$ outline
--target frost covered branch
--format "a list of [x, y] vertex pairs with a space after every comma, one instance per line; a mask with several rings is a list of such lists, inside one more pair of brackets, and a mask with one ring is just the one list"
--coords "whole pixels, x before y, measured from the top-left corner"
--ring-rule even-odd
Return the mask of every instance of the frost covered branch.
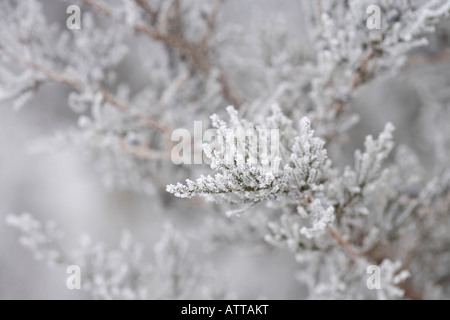
[[[206, 19], [206, 31], [199, 42], [189, 41], [181, 29], [176, 27], [183, 25], [183, 18], [181, 14], [181, 7], [183, 4], [178, 0], [172, 0], [169, 5], [165, 4], [166, 12], [161, 12], [161, 10], [153, 10], [142, 1], [135, 1], [148, 14], [153, 25], [150, 25], [144, 22], [131, 25], [136, 32], [141, 33], [154, 40], [162, 43], [189, 61], [190, 65], [208, 77], [215, 70], [219, 70], [217, 80], [221, 86], [223, 95], [228, 102], [234, 106], [239, 107], [245, 102], [235, 86], [231, 84], [229, 79], [225, 72], [218, 65], [214, 65], [209, 55], [209, 42], [215, 27], [220, 8], [225, 0], [217, 0], [215, 5]], [[109, 17], [115, 17], [115, 13], [106, 5], [96, 0], [82, 0], [82, 2], [90, 6], [94, 9]], [[164, 5], [160, 4], [160, 8]]]
[[208, 270], [196, 263], [190, 256], [188, 248], [188, 240], [171, 226], [167, 225], [161, 238], [154, 247], [154, 263], [149, 263], [145, 259], [143, 246], [135, 241], [129, 233], [123, 233], [118, 249], [108, 249], [103, 243], [96, 243], [86, 234], [80, 240], [80, 248], [73, 251], [73, 254], [63, 253], [57, 246], [62, 234], [54, 222], [48, 222], [43, 225], [29, 214], [7, 215], [7, 223], [21, 232], [20, 243], [32, 252], [36, 259], [45, 261], [54, 267], [61, 267], [66, 268], [71, 265], [78, 265], [82, 272], [82, 289], [88, 292], [95, 299], [183, 299], [195, 297], [199, 299], [222, 299], [227, 297], [226, 292], [220, 289], [220, 283], [216, 281]]

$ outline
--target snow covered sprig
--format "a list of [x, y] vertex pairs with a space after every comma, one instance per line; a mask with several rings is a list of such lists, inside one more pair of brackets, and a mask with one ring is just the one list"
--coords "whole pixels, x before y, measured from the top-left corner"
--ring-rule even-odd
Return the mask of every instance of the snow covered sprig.
[[19, 239], [20, 244], [31, 251], [35, 259], [45, 261], [49, 266], [53, 267], [64, 262], [66, 258], [60, 248], [58, 243], [63, 236], [63, 232], [57, 228], [55, 221], [48, 221], [44, 224], [36, 220], [29, 213], [24, 213], [21, 215], [8, 214], [6, 218], [6, 223], [11, 226], [19, 230], [22, 234]]
[[300, 125], [299, 135], [295, 138], [290, 159], [293, 165], [288, 170], [298, 186], [299, 190], [310, 189], [316, 189], [324, 177], [324, 171], [330, 164], [327, 157], [327, 152], [324, 147], [325, 143], [323, 139], [314, 136], [314, 132], [311, 128], [311, 124], [309, 118], [301, 118]]
[[21, 232], [20, 243], [32, 252], [36, 259], [43, 260], [52, 266], [65, 268], [71, 265], [78, 265], [82, 273], [81, 285], [83, 290], [87, 292], [95, 299], [180, 299], [196, 297], [200, 299], [218, 299], [227, 297], [228, 293], [208, 266], [200, 264], [191, 257], [187, 238], [170, 225], [165, 226], [161, 239], [154, 245], [154, 263], [147, 262], [143, 245], [132, 238], [128, 231], [122, 234], [118, 248], [110, 249], [105, 244], [93, 241], [89, 235], [83, 235], [80, 239], [80, 246], [74, 251], [64, 251], [59, 245], [62, 235], [61, 230], [51, 221], [44, 224], [35, 219], [29, 213], [21, 215], [8, 215], [6, 219], [7, 223]]
[[[239, 119], [235, 108], [229, 107], [227, 110], [230, 116], [230, 127], [216, 115], [211, 116], [213, 126], [217, 131], [217, 147], [209, 145], [204, 146], [205, 155], [211, 160], [211, 169], [219, 172], [214, 175], [202, 176], [195, 181], [186, 180], [186, 184], [167, 185], [167, 191], [181, 198], [190, 198], [197, 195], [208, 195], [234, 204], [239, 203], [252, 205], [270, 198], [283, 191], [288, 175], [278, 171], [280, 160], [277, 149], [279, 140], [271, 139], [269, 146], [262, 151], [262, 145], [269, 141], [257, 141], [259, 129], [251, 123]], [[269, 153], [274, 149], [276, 153]]]

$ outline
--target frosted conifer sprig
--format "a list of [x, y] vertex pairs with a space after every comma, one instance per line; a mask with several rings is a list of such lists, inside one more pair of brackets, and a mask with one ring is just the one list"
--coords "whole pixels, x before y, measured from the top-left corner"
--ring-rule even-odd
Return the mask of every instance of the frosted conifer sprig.
[[336, 180], [334, 184], [328, 184], [330, 197], [337, 199], [337, 213], [339, 219], [344, 211], [348, 211], [350, 207], [355, 212], [365, 214], [369, 213], [365, 205], [371, 193], [382, 187], [383, 177], [389, 173], [389, 168], [385, 168], [385, 162], [390, 154], [394, 146], [393, 137], [394, 126], [389, 122], [376, 140], [371, 136], [367, 136], [365, 142], [365, 151], [356, 150], [354, 157], [355, 161], [354, 168], [346, 167], [340, 179]]
[[[270, 157], [266, 154], [258, 155], [256, 150], [236, 148], [233, 138], [231, 145], [227, 135], [237, 133], [237, 141], [245, 138], [245, 133], [250, 136], [246, 130], [257, 131], [258, 126], [238, 118], [235, 108], [228, 108], [231, 126], [230, 127], [216, 115], [211, 116], [213, 127], [217, 129], [218, 140], [218, 146], [214, 148], [210, 145], [204, 145], [204, 152], [211, 161], [211, 169], [219, 171], [214, 177], [210, 175], [201, 177], [195, 181], [187, 180], [185, 185], [180, 183], [168, 186], [166, 190], [178, 197], [187, 198], [202, 194], [217, 195], [224, 195], [238, 192], [242, 195], [236, 199], [228, 199], [232, 203], [258, 202], [268, 199], [273, 195], [285, 192], [288, 183], [295, 186], [301, 191], [308, 189], [320, 189], [318, 186], [324, 177], [324, 170], [332, 164], [328, 159], [323, 140], [315, 136], [309, 119], [304, 118], [300, 121], [298, 132], [290, 124], [290, 131], [296, 132], [296, 136], [293, 142], [288, 140], [281, 141], [279, 146], [281, 150], [280, 156]], [[286, 117], [275, 109], [274, 115], [267, 120], [268, 124], [278, 123], [274, 117]]]
[[31, 251], [36, 260], [43, 260], [51, 266], [54, 266], [65, 262], [65, 257], [58, 244], [63, 236], [63, 232], [57, 228], [55, 221], [48, 221], [44, 224], [36, 220], [29, 213], [24, 213], [18, 216], [10, 214], [6, 216], [6, 223], [11, 226], [21, 231], [22, 234], [19, 239], [20, 244]]
[[211, 118], [213, 127], [217, 130], [217, 136], [218, 146], [204, 145], [204, 153], [211, 161], [211, 169], [219, 172], [214, 175], [202, 176], [195, 181], [186, 180], [186, 184], [167, 185], [167, 191], [181, 198], [190, 198], [197, 195], [209, 195], [233, 204], [239, 203], [248, 204], [254, 204], [271, 198], [278, 193], [283, 192], [287, 179], [286, 173], [278, 172], [279, 157], [269, 155], [265, 153], [258, 155], [258, 149], [249, 148], [249, 143], [239, 148], [240, 141], [245, 143], [246, 139], [256, 139], [258, 130], [257, 126], [238, 118], [237, 111], [230, 106], [227, 110], [230, 117], [230, 127], [215, 114]]
[[299, 135], [295, 138], [293, 146], [291, 148], [292, 152], [290, 156], [291, 166], [286, 168], [289, 173], [291, 178], [296, 182], [296, 185], [300, 191], [307, 189], [317, 189], [321, 179], [324, 178], [324, 170], [332, 164], [327, 157], [327, 152], [324, 148], [325, 142], [320, 138], [314, 136], [314, 132], [311, 127], [311, 121], [307, 118], [302, 118], [300, 125]]

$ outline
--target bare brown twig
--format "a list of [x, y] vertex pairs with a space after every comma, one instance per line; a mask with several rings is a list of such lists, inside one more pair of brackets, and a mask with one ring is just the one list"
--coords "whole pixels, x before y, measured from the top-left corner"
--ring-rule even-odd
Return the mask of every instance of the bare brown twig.
[[318, 12], [318, 20], [320, 23], [323, 28], [322, 14], [323, 16], [323, 9], [321, 0], [316, 0]]
[[154, 150], [149, 148], [145, 146], [140, 146], [134, 147], [129, 145], [125, 140], [126, 139], [122, 139], [120, 142], [120, 147], [127, 153], [135, 157], [140, 159], [153, 160], [158, 160], [169, 161], [170, 159], [170, 153], [168, 152], [162, 152], [158, 150]]
[[151, 24], [154, 25], [156, 24], [158, 17], [160, 8], [154, 9], [151, 8], [145, 0], [134, 0], [135, 3], [144, 10], [145, 13], [149, 16]]
[[212, 33], [216, 26], [217, 22], [218, 15], [223, 4], [224, 4], [225, 0], [217, 0], [216, 4], [211, 13], [206, 19], [207, 24], [207, 28], [205, 33], [202, 39], [202, 45], [206, 46], [208, 41], [210, 38]]
[[[232, 85], [226, 73], [218, 66], [213, 64], [209, 55], [209, 49], [208, 44], [213, 31], [216, 25], [218, 14], [222, 5], [225, 0], [218, 0], [215, 7], [212, 12], [207, 18], [207, 30], [199, 43], [193, 43], [186, 39], [181, 29], [181, 23], [180, 2], [175, 0], [173, 8], [175, 23], [179, 28], [172, 29], [173, 33], [163, 33], [159, 31], [157, 27], [154, 27], [147, 24], [137, 24], [132, 27], [135, 31], [144, 35], [154, 40], [162, 43], [169, 47], [181, 57], [185, 57], [189, 64], [195, 69], [199, 71], [206, 76], [210, 75], [213, 70], [219, 70], [219, 75], [217, 80], [221, 87], [223, 96], [228, 102], [238, 108], [244, 103], [244, 99], [238, 91], [236, 87]], [[87, 5], [106, 16], [112, 18], [113, 16], [111, 10], [95, 0], [81, 0]], [[135, 0], [146, 13], [150, 8], [146, 8], [143, 1]]]
[[[44, 66], [31, 61], [26, 60], [19, 57], [4, 48], [5, 47], [0, 46], [0, 52], [1, 52], [17, 63], [23, 66], [39, 72], [51, 80], [62, 84], [78, 91], [83, 91], [84, 85], [79, 81], [71, 78], [61, 73], [52, 70]], [[112, 105], [123, 112], [127, 113], [132, 111], [132, 107], [126, 103], [117, 98], [103, 87], [102, 87], [96, 92], [101, 92], [104, 101]], [[137, 113], [136, 117], [145, 122], [149, 126], [167, 135], [171, 133], [172, 129], [168, 126], [147, 115]]]
[[[352, 93], [364, 82], [364, 78], [366, 75], [368, 66], [371, 60], [375, 57], [376, 51], [375, 49], [372, 49], [368, 55], [361, 63], [357, 70], [353, 78], [352, 83], [350, 89], [350, 93]], [[337, 106], [336, 110], [336, 114], [337, 116], [342, 113], [349, 102], [347, 101], [343, 101]]]
[[353, 246], [340, 235], [337, 230], [330, 226], [327, 226], [327, 231], [332, 238], [343, 248], [348, 255], [354, 259], [356, 259], [362, 257], [361, 254], [357, 253]]

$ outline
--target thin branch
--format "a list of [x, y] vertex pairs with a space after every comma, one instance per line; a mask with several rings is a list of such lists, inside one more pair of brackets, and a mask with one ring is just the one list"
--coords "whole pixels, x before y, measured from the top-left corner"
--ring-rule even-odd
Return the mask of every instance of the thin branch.
[[225, 1], [226, 0], [217, 0], [215, 6], [210, 14], [206, 19], [207, 25], [207, 29], [202, 39], [201, 43], [206, 46], [208, 41], [210, 38], [212, 33], [216, 27], [217, 23], [217, 20], [219, 12]]
[[151, 24], [154, 25], [156, 24], [159, 12], [159, 8], [155, 10], [153, 10], [145, 0], [134, 0], [135, 3], [141, 8], [142, 8], [145, 13], [149, 16]]
[[[375, 56], [376, 54], [376, 49], [372, 48], [372, 49], [366, 58], [362, 61], [360, 65], [357, 69], [352, 81], [352, 83], [350, 89], [350, 93], [353, 93], [364, 81], [364, 79], [367, 73], [367, 69], [370, 62]], [[348, 101], [344, 101], [340, 103], [336, 109], [336, 114], [337, 116], [344, 111], [345, 107], [348, 105]]]
[[[100, 90], [103, 96], [104, 101], [116, 107], [124, 112], [132, 112], [133, 108], [129, 105], [122, 101], [118, 99], [109, 92], [103, 87]], [[147, 125], [154, 128], [163, 133], [168, 134], [172, 133], [172, 129], [168, 126], [159, 122], [153, 118], [143, 114], [139, 113], [135, 116], [141, 120]]]
[[[195, 69], [207, 76], [215, 69], [219, 70], [219, 76], [217, 80], [221, 86], [223, 97], [238, 109], [245, 101], [236, 87], [232, 85], [226, 73], [218, 66], [214, 65], [211, 61], [209, 54], [208, 42], [212, 33], [213, 28], [215, 27], [217, 18], [221, 4], [225, 0], [218, 0], [217, 4], [209, 18], [208, 26], [211, 30], [207, 31], [200, 43], [192, 43], [187, 40], [182, 33], [178, 32], [171, 34], [162, 33], [157, 29], [146, 24], [137, 24], [132, 27], [135, 31], [144, 35], [154, 40], [162, 43], [169, 47], [181, 57], [186, 57], [188, 63]], [[108, 17], [113, 18], [112, 12], [109, 8], [94, 0], [82, 0], [84, 4], [88, 5], [97, 11]], [[181, 14], [179, 8], [175, 7], [175, 13]], [[178, 1], [175, 2], [180, 5]], [[179, 15], [177, 18], [180, 19]]]
[[[372, 49], [367, 56], [361, 63], [354, 74], [350, 88], [350, 95], [360, 86], [364, 83], [364, 79], [367, 74], [369, 64], [376, 55], [377, 52], [375, 48]], [[334, 109], [336, 119], [344, 112], [349, 103], [349, 100], [345, 100], [340, 102]], [[332, 132], [325, 137], [327, 145], [337, 136], [337, 132]], [[331, 77], [327, 85], [330, 85], [332, 81]]]
[[245, 102], [244, 98], [242, 97], [235, 86], [230, 83], [229, 79], [225, 73], [224, 71], [221, 71], [217, 80], [221, 84], [222, 92], [227, 101], [229, 101], [234, 107], [238, 108], [244, 104]]
[[61, 83], [66, 86], [73, 88], [77, 90], [81, 90], [83, 86], [81, 82], [69, 78], [61, 74], [48, 69], [41, 65], [35, 63], [31, 61], [25, 60], [18, 57], [4, 48], [3, 46], [0, 46], [0, 51], [4, 53], [8, 57], [17, 63], [22, 65], [26, 67], [37, 71], [41, 73], [51, 80]]
[[[84, 85], [79, 81], [66, 76], [58, 72], [51, 70], [40, 64], [20, 58], [0, 45], [0, 51], [4, 53], [8, 57], [19, 64], [39, 72], [51, 80], [62, 84], [78, 91], [83, 91]], [[101, 92], [104, 101], [112, 105], [123, 112], [127, 113], [131, 112], [133, 108], [126, 103], [118, 99], [103, 87], [102, 87], [95, 92]], [[149, 116], [142, 114], [136, 114], [137, 118], [145, 122], [149, 126], [165, 134], [170, 134], [172, 130], [169, 126], [161, 123]]]
[[318, 20], [322, 28], [323, 28], [323, 23], [322, 19], [323, 13], [323, 8], [321, 0], [316, 0], [318, 13]]
[[332, 238], [344, 249], [347, 254], [355, 260], [359, 258], [360, 258], [364, 257], [354, 249], [352, 245], [341, 236], [336, 229], [335, 229], [330, 226], [327, 226], [327, 231]]
[[368, 55], [362, 62], [357, 70], [357, 71], [354, 77], [351, 88], [351, 91], [353, 91], [363, 83], [363, 80], [367, 73], [367, 69], [370, 61], [374, 58], [376, 53], [376, 49], [372, 47], [372, 49]]
[[130, 146], [126, 141], [124, 137], [120, 142], [120, 146], [122, 150], [131, 155], [135, 157], [140, 159], [151, 160], [162, 160], [166, 161], [170, 160], [170, 153], [166, 152], [162, 152], [157, 150], [151, 149], [144, 146], [140, 146], [136, 147]]

